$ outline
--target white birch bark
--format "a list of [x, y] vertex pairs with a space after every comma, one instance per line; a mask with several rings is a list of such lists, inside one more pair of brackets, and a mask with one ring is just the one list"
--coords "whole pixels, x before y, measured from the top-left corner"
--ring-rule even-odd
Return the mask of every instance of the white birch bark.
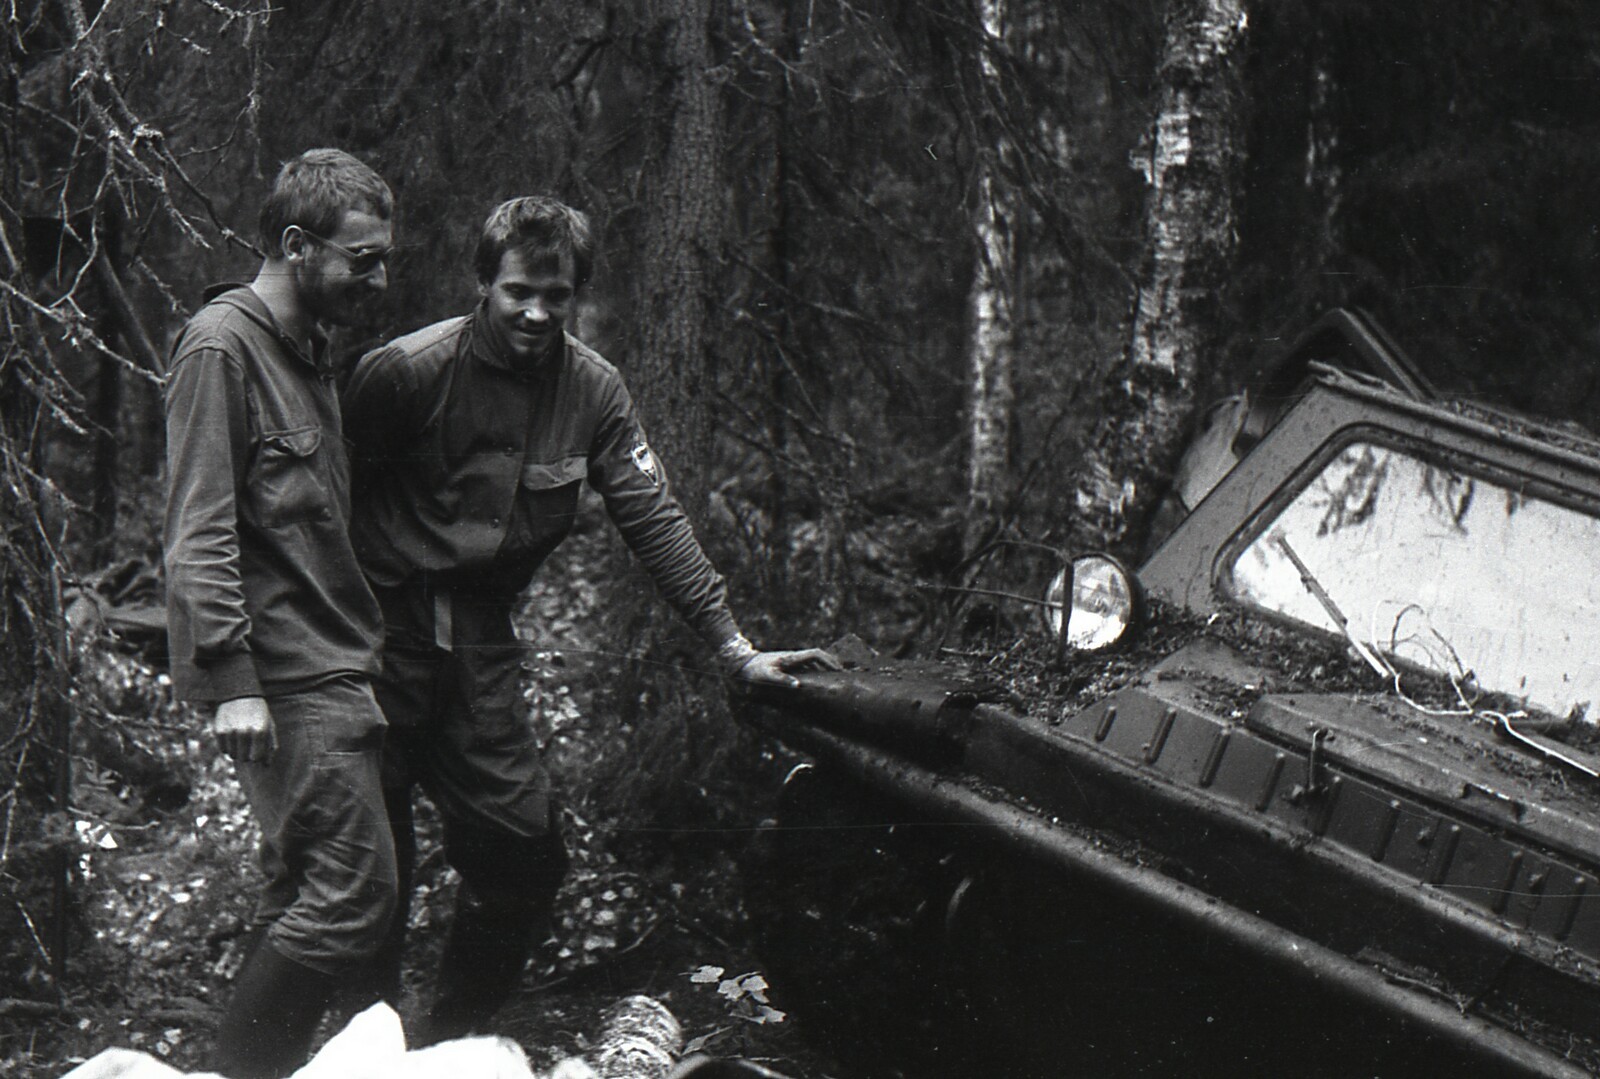
[[[980, 168], [973, 218], [977, 249], [977, 263], [970, 298], [971, 325], [970, 356], [968, 513], [966, 534], [968, 550], [990, 527], [1010, 485], [1012, 433], [1015, 407], [1015, 285], [1016, 279], [1015, 204], [994, 172], [993, 163], [1008, 151], [1000, 144]], [[989, 81], [998, 77], [988, 48], [999, 47], [1004, 35], [1004, 0], [978, 0], [986, 41], [980, 61], [982, 78]]]
[[1137, 554], [1147, 520], [1167, 486], [1195, 398], [1196, 376], [1221, 333], [1220, 291], [1230, 270], [1236, 242], [1234, 201], [1241, 154], [1239, 69], [1247, 24], [1244, 0], [1172, 0], [1167, 12], [1158, 103], [1147, 168], [1146, 254], [1125, 359], [1108, 390], [1077, 490], [1078, 541]]

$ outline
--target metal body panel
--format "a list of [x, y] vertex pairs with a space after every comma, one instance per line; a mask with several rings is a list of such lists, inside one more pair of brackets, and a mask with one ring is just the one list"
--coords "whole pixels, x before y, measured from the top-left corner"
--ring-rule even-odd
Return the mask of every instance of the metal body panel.
[[[1128, 689], [1053, 728], [983, 708], [964, 762], [968, 772], [1055, 814], [1135, 838], [1181, 865], [1183, 874], [1223, 899], [1255, 909], [1334, 946], [1371, 944], [1455, 981], [1474, 979], [1482, 966], [1514, 962], [1549, 982], [1538, 995], [1584, 1009], [1587, 1029], [1600, 1029], [1600, 944], [1594, 863], [1553, 847], [1533, 827], [1495, 828], [1461, 805], [1423, 799], [1327, 759], [1312, 780], [1310, 752], [1225, 719], [1197, 712], [1161, 693], [1171, 682]], [[1106, 737], [1095, 741], [1108, 713], [1118, 717]], [[1166, 749], [1150, 759], [1164, 728]]]
[[[1538, 1032], [1544, 1046], [1568, 1043], [1600, 1062], [1600, 785], [1582, 773], [1600, 762], [1574, 750], [1565, 768], [1464, 715], [1429, 714], [1387, 693], [1269, 692], [1274, 680], [1222, 642], [1202, 636], [1106, 698], [1050, 716], [1016, 714], [964, 695], [959, 673], [862, 671], [802, 675], [800, 689], [762, 694], [785, 717], [772, 730], [787, 741], [836, 765], [874, 792], [976, 828], [977, 840], [1081, 874], [1133, 901], [1227, 938], [1279, 971], [1297, 971], [1467, 1047], [1509, 1073], [1557, 1076], [1578, 1072], [1517, 1033]], [[1253, 541], [1308, 478], [1354, 440], [1377, 442], [1600, 517], [1600, 445], [1564, 431], [1418, 400], [1387, 388], [1325, 370], [1261, 441], [1202, 501], [1137, 573], [1148, 594], [1200, 616], [1221, 613], [1273, 620], [1274, 616], [1233, 607], [1218, 585], [1230, 559]]]
[[903, 801], [918, 817], [931, 816], [965, 826], [966, 842], [1044, 862], [1137, 905], [1159, 911], [1200, 934], [1212, 934], [1257, 957], [1277, 978], [1304, 978], [1419, 1029], [1469, 1055], [1495, 1075], [1574, 1079], [1589, 1073], [1486, 1020], [1461, 1011], [1452, 1001], [1406, 986], [1377, 967], [1343, 955], [1243, 907], [1217, 901], [1214, 895], [1166, 875], [1162, 868], [1119, 853], [1117, 843], [1103, 841], [1039, 809], [994, 796], [993, 790], [918, 766], [893, 755], [824, 730], [799, 728], [793, 730], [794, 743], [875, 791]]

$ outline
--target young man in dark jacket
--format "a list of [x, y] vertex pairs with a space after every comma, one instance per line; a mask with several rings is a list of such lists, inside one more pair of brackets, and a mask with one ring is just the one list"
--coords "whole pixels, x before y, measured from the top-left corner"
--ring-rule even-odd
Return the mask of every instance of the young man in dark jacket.
[[[751, 682], [793, 682], [785, 670], [838, 664], [823, 651], [759, 652], [742, 636], [726, 603], [723, 580], [707, 559], [647, 442], [618, 370], [564, 330], [593, 256], [585, 215], [551, 199], [521, 197], [498, 206], [485, 225], [475, 260], [482, 302], [472, 313], [421, 329], [363, 357], [343, 394], [346, 427], [365, 478], [356, 499], [353, 529], [356, 551], [384, 611], [384, 665], [375, 687], [390, 725], [385, 781], [400, 864], [403, 912], [412, 864], [411, 788], [421, 782], [444, 817], [446, 855], [463, 880], [432, 1006], [415, 1037], [425, 1043], [479, 1029], [512, 991], [539, 936], [546, 932], [567, 861], [550, 806], [549, 781], [532, 734], [518, 712], [519, 675], [525, 651], [511, 624], [518, 595], [571, 528], [584, 480], [602, 496], [609, 515], [668, 601], [712, 645], [728, 674]], [[385, 979], [396, 991], [403, 919], [397, 918]]]
[[279, 1078], [304, 1062], [317, 1023], [338, 984], [365, 970], [386, 937], [396, 902], [397, 865], [379, 780], [383, 720], [368, 681], [378, 672], [381, 614], [357, 564], [349, 537], [349, 472], [330, 357], [319, 324], [356, 322], [386, 286], [385, 262], [391, 250], [392, 194], [375, 172], [341, 150], [311, 150], [284, 165], [260, 214], [265, 261], [251, 284], [213, 290], [174, 344], [165, 394], [169, 480], [165, 527], [168, 616], [173, 674], [177, 695], [211, 712], [209, 731], [232, 760], [263, 834], [262, 861], [267, 880], [257, 911], [256, 937], [219, 1026], [212, 1068], [234, 1079]]

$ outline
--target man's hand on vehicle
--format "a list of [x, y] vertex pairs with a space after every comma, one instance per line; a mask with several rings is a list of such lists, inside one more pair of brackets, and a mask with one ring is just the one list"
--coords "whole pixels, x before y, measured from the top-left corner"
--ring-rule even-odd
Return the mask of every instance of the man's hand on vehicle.
[[786, 672], [795, 671], [840, 670], [843, 666], [839, 660], [826, 650], [815, 648], [801, 650], [756, 652], [733, 674], [737, 679], [751, 683], [779, 684], [793, 687], [799, 685], [799, 681]]
[[788, 671], [827, 670], [842, 670], [842, 663], [829, 652], [817, 648], [788, 651], [759, 651], [742, 634], [729, 638], [718, 650], [718, 658], [727, 674], [734, 679], [751, 684], [774, 684], [795, 687], [800, 683]]
[[276, 747], [275, 733], [270, 711], [264, 698], [258, 696], [237, 698], [219, 704], [210, 725], [210, 731], [221, 751], [238, 763], [252, 762], [267, 763]]

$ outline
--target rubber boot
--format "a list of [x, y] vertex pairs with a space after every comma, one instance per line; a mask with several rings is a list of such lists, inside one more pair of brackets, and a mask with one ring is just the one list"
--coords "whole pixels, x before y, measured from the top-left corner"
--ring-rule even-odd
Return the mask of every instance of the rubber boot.
[[474, 895], [463, 885], [440, 965], [433, 1003], [410, 1041], [416, 1048], [485, 1031], [489, 1021], [514, 991], [537, 942], [550, 932], [551, 904], [530, 903], [522, 896], [488, 899]]
[[309, 1057], [311, 1040], [336, 988], [336, 979], [285, 957], [263, 939], [245, 962], [235, 980], [233, 994], [218, 1026], [210, 1069], [231, 1079], [282, 1079], [304, 1064]]

